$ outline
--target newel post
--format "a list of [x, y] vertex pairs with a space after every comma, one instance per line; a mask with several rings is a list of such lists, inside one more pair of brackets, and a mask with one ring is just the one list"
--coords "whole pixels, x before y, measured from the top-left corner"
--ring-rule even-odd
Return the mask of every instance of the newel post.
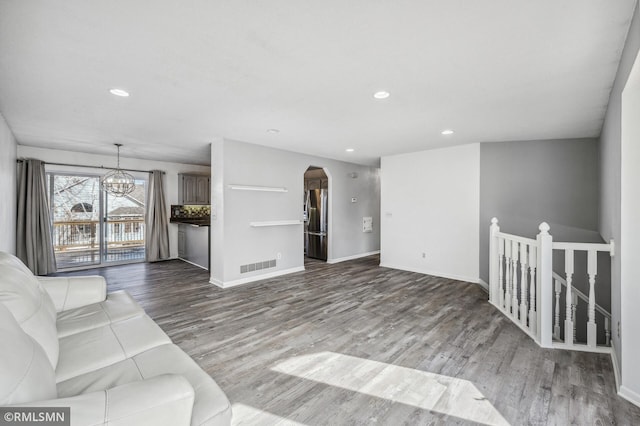
[[490, 240], [489, 279], [489, 300], [497, 305], [499, 303], [498, 299], [499, 287], [499, 268], [498, 235], [500, 228], [498, 224], [498, 219], [494, 217], [491, 219], [490, 234]]
[[541, 347], [552, 348], [553, 314], [552, 306], [553, 302], [552, 270], [552, 265], [553, 243], [552, 237], [549, 233], [550, 227], [546, 222], [542, 222], [539, 227], [540, 232], [537, 236], [538, 251], [537, 266], [537, 303], [538, 309], [537, 313], [538, 325], [537, 329], [539, 342]]

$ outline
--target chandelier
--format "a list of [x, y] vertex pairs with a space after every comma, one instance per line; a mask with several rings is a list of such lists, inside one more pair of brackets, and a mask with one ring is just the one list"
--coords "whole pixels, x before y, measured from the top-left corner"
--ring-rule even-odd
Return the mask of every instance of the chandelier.
[[117, 148], [117, 168], [110, 171], [104, 176], [101, 182], [101, 187], [107, 192], [117, 197], [121, 197], [131, 193], [135, 188], [135, 181], [132, 175], [123, 171], [120, 167], [119, 159], [121, 143], [116, 143], [114, 144]]

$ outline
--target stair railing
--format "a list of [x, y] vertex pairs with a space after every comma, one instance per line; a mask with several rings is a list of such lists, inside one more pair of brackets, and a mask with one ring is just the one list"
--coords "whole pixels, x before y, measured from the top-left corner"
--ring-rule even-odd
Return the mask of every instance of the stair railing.
[[[501, 232], [496, 218], [493, 218], [490, 230], [490, 240], [489, 301], [536, 341], [540, 346], [548, 348], [555, 347], [569, 349], [602, 352], [602, 348], [597, 345], [596, 298], [597, 253], [601, 251], [614, 255], [613, 240], [610, 244], [553, 242], [549, 225], [544, 222], [539, 226], [539, 233], [535, 240]], [[574, 272], [574, 251], [587, 251], [587, 272], [589, 279], [589, 296], [578, 293], [571, 284]], [[587, 345], [575, 343], [575, 314], [578, 300], [572, 294], [581, 295], [587, 300], [588, 310], [588, 320], [586, 325]], [[565, 254], [565, 278], [553, 273], [553, 250], [562, 250]], [[565, 295], [564, 342], [560, 342], [560, 293], [564, 283]], [[599, 312], [604, 316], [605, 330], [610, 337], [610, 314], [600, 307]], [[609, 345], [609, 336], [605, 342]]]
[[[564, 312], [570, 312], [573, 325], [573, 335], [570, 337], [571, 341], [567, 343], [567, 339], [561, 335], [560, 314], [560, 304], [563, 288], [565, 289], [564, 294], [567, 298], [567, 281], [554, 271], [553, 276], [555, 287], [554, 332], [553, 330], [554, 347], [560, 347], [554, 342], [562, 341], [566, 344], [576, 344], [576, 315], [578, 308], [579, 300], [582, 300], [587, 307], [589, 303], [589, 297], [573, 285], [569, 296], [571, 299], [571, 306], [569, 311]], [[611, 314], [596, 302], [595, 307], [596, 313], [601, 315], [603, 319], [604, 334], [605, 340], [605, 346], [610, 346], [611, 332]], [[564, 336], [567, 336], [566, 331]]]

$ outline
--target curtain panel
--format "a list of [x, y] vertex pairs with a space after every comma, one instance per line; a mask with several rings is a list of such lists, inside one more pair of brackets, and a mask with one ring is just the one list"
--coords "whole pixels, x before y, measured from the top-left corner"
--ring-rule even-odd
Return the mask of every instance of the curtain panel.
[[163, 171], [155, 170], [150, 172], [149, 184], [146, 215], [145, 221], [146, 233], [145, 245], [147, 261], [152, 262], [170, 258], [169, 246], [168, 225], [169, 224], [165, 200], [163, 184]]
[[17, 231], [16, 254], [35, 275], [46, 275], [57, 271], [52, 241], [50, 211], [46, 185], [46, 177], [43, 161], [32, 159], [26, 159], [19, 165], [17, 215]]

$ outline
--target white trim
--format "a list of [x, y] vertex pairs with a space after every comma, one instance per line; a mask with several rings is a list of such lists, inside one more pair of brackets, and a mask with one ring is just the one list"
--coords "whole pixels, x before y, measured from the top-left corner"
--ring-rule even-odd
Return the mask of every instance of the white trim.
[[488, 303], [495, 307], [499, 311], [509, 319], [510, 319], [512, 323], [518, 327], [526, 334], [533, 339], [535, 343], [542, 347], [536, 335], [533, 334], [531, 330], [524, 326], [518, 321], [514, 321], [510, 314], [508, 312], [492, 301], [489, 300]]
[[[578, 351], [593, 353], [598, 353], [611, 354], [614, 360], [615, 358], [613, 346], [611, 347], [602, 346], [590, 347], [585, 344], [578, 344], [568, 345], [562, 342], [552, 342], [551, 348], [554, 349]], [[490, 300], [488, 302], [508, 318], [517, 326], [534, 340], [535, 343], [542, 347], [536, 336], [533, 335], [530, 330], [517, 321], [514, 321], [507, 311], [506, 311], [494, 302]], [[614, 365], [614, 374], [616, 378], [616, 386], [618, 381], [618, 372], [616, 362], [612, 360]]]
[[190, 261], [183, 258], [178, 257], [177, 259], [190, 264], [192, 265], [208, 271], [208, 268]]
[[243, 185], [231, 184], [227, 186], [231, 189], [238, 190], [254, 191], [273, 192], [288, 192], [287, 188], [283, 187], [269, 187], [263, 186]]
[[606, 346], [602, 346], [590, 347], [585, 344], [577, 344], [569, 345], [562, 342], [552, 342], [552, 348], [555, 349], [568, 350], [585, 352], [611, 354], [611, 348]]
[[392, 264], [380, 263], [380, 266], [388, 268], [401, 270], [423, 274], [428, 275], [450, 279], [472, 283], [477, 284], [479, 279], [476, 277], [468, 277], [450, 274], [442, 273], [434, 271], [422, 270], [415, 268]]
[[488, 293], [489, 293], [489, 286], [485, 281], [480, 278], [478, 278], [477, 284], [484, 290]]
[[224, 289], [248, 283], [272, 278], [293, 273], [300, 272], [305, 270], [304, 266], [299, 266], [301, 267], [296, 267], [272, 272], [264, 274], [256, 275], [250, 277], [229, 281], [223, 282], [217, 279], [211, 278], [209, 282], [219, 287]]
[[339, 258], [332, 259], [328, 259], [327, 262], [329, 264], [333, 264], [342, 262], [361, 258], [371, 256], [373, 255], [380, 254], [380, 249], [375, 251], [368, 252]]
[[617, 359], [617, 352], [613, 340], [611, 340], [611, 355], [614, 374], [615, 380], [616, 389], [618, 393], [620, 392], [621, 382], [620, 371]]
[[618, 391], [618, 395], [635, 405], [640, 407], [640, 394], [622, 385]]
[[298, 225], [302, 224], [302, 220], [279, 220], [275, 221], [269, 221], [251, 222], [248, 224], [252, 227], [266, 227], [279, 226]]
[[632, 403], [635, 405], [640, 407], [640, 395], [636, 392], [629, 389], [628, 387], [621, 385], [621, 378], [619, 365], [617, 359], [617, 353], [613, 340], [611, 343], [611, 356], [615, 380], [616, 387], [618, 396], [619, 396]]

